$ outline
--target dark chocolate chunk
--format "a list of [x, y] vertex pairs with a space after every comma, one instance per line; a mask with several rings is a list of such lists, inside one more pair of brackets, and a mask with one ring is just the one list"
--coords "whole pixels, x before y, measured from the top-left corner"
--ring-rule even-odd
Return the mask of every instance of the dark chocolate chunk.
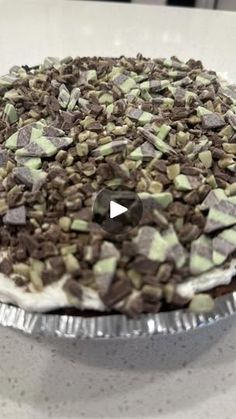
[[4, 255], [2, 260], [0, 260], [0, 273], [3, 273], [5, 275], [10, 275], [12, 272], [12, 264], [11, 260], [7, 257], [4, 257]]
[[20, 207], [9, 209], [3, 219], [4, 224], [9, 225], [16, 225], [14, 226], [21, 225], [25, 225], [26, 223], [26, 211], [25, 206], [20, 206]]
[[67, 280], [63, 288], [66, 292], [77, 298], [79, 300], [81, 300], [82, 296], [82, 291], [81, 287], [78, 282], [72, 279], [68, 279], [70, 280]]
[[0, 168], [2, 168], [6, 167], [6, 166], [8, 159], [8, 152], [5, 150], [1, 150], [0, 148]]
[[211, 129], [220, 128], [225, 125], [225, 121], [223, 117], [215, 113], [208, 113], [202, 116], [202, 125], [204, 129]]

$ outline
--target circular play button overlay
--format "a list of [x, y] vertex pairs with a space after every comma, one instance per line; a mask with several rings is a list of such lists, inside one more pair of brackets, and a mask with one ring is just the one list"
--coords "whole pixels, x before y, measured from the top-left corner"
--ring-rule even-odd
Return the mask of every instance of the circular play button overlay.
[[139, 222], [142, 216], [142, 203], [137, 194], [132, 191], [124, 190], [117, 190], [103, 189], [98, 194], [95, 200], [93, 208], [93, 215], [94, 221], [102, 227], [106, 232], [114, 234], [125, 234], [136, 226]]

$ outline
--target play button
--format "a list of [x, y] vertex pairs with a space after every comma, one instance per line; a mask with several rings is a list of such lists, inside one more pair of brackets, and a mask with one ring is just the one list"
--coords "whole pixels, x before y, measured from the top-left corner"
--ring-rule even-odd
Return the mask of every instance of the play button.
[[142, 216], [142, 203], [137, 194], [132, 191], [126, 190], [117, 190], [103, 189], [97, 194], [93, 207], [93, 221], [100, 225], [106, 232], [113, 234], [125, 234], [135, 227], [139, 222]]
[[128, 208], [115, 202], [116, 201], [111, 201], [110, 204], [110, 217], [111, 219], [116, 217], [128, 211]]

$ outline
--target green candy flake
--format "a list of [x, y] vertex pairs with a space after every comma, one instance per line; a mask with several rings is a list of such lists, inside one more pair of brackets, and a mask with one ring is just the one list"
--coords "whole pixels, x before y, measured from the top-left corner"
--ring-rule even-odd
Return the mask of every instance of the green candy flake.
[[211, 114], [212, 112], [205, 108], [201, 106], [198, 106], [197, 109], [197, 115], [198, 117], [202, 117], [204, 115]]
[[130, 91], [131, 90], [136, 87], [136, 83], [134, 79], [124, 74], [119, 74], [119, 75], [114, 77], [112, 80], [115, 85], [120, 88], [121, 91], [125, 94], [129, 93]]
[[[227, 138], [228, 141], [233, 135], [234, 134], [234, 130], [232, 126], [231, 125], [227, 125], [223, 128], [222, 128], [218, 134], [219, 136], [223, 138], [223, 137]], [[236, 127], [235, 128], [236, 130]]]
[[114, 104], [113, 103], [109, 105], [106, 107], [106, 112], [109, 117], [113, 112], [114, 110]]
[[111, 258], [106, 258], [99, 261], [94, 265], [93, 271], [95, 275], [113, 274], [115, 272], [117, 264], [117, 258], [115, 257], [109, 257]]
[[129, 159], [137, 161], [137, 160], [148, 161], [153, 159], [154, 158], [160, 158], [162, 155], [162, 153], [156, 150], [155, 149], [149, 142], [145, 142], [140, 146], [133, 150], [128, 157]]
[[214, 300], [210, 295], [206, 294], [197, 294], [196, 296], [195, 294], [189, 306], [189, 310], [194, 313], [199, 314], [209, 313], [213, 311], [215, 307], [215, 302]]
[[61, 65], [60, 61], [58, 57], [50, 57], [50, 56], [45, 58], [42, 66], [41, 67], [42, 70], [54, 68], [58, 70], [61, 66]]
[[195, 176], [189, 176], [182, 174], [180, 174], [174, 178], [174, 184], [177, 190], [182, 191], [190, 191], [196, 187], [200, 186], [201, 182], [202, 181], [198, 180]]
[[87, 232], [89, 231], [89, 224], [88, 222], [81, 219], [77, 219], [73, 220], [71, 225], [70, 228], [72, 231]]
[[16, 179], [28, 187], [37, 186], [42, 185], [45, 181], [47, 177], [47, 173], [42, 170], [38, 170], [27, 167], [16, 167], [18, 168], [13, 169], [13, 174]]
[[140, 87], [141, 90], [146, 90], [151, 92], [155, 92], [155, 93], [160, 91], [164, 89], [169, 86], [170, 82], [169, 80], [148, 80], [150, 81], [145, 81], [141, 83], [139, 87]]
[[162, 63], [165, 67], [169, 68], [173, 68], [177, 70], [186, 70], [186, 72], [189, 68], [188, 65], [182, 62], [176, 61], [178, 60], [168, 59], [164, 59], [163, 61], [162, 59]]
[[0, 86], [5, 87], [11, 87], [15, 81], [19, 78], [19, 76], [14, 74], [6, 74], [8, 75], [1, 76], [0, 79]]
[[236, 173], [236, 163], [234, 163], [228, 166], [227, 165], [227, 169], [234, 173]]
[[70, 95], [69, 102], [67, 106], [68, 111], [73, 111], [75, 107], [79, 101], [81, 93], [80, 89], [78, 88], [74, 88], [71, 93]]
[[166, 138], [169, 133], [171, 129], [171, 127], [165, 124], [163, 124], [160, 128], [158, 134], [158, 139], [163, 140]]
[[174, 105], [174, 99], [172, 98], [166, 97], [160, 96], [162, 95], [158, 95], [151, 99], [154, 104], [158, 104], [161, 108], [166, 109], [172, 109]]
[[[103, 93], [99, 96], [99, 100], [98, 98], [100, 104], [109, 105], [113, 104], [114, 100], [114, 98], [112, 94], [110, 93]], [[108, 109], [108, 105], [106, 109], [107, 111], [107, 113], [112, 113], [113, 110], [113, 108], [109, 108], [112, 109], [111, 111]]]
[[168, 153], [166, 154], [172, 153], [176, 153], [174, 149], [167, 143], [162, 139], [165, 139], [168, 134], [171, 128], [167, 125], [163, 124], [159, 130], [157, 136], [152, 133], [148, 130], [140, 127], [138, 129], [142, 136], [153, 145], [155, 146], [155, 148], [163, 153]]
[[214, 205], [214, 206], [210, 208], [207, 218], [207, 220], [204, 231], [207, 233], [211, 233], [222, 228], [228, 227], [233, 225], [236, 224], [236, 206], [235, 197], [227, 199], [223, 200], [222, 200]]
[[42, 121], [35, 122], [24, 126], [8, 138], [5, 144], [6, 148], [13, 150], [24, 147], [30, 143], [30, 142], [39, 138], [42, 136], [48, 136], [59, 137], [64, 135], [64, 132], [61, 130], [52, 126], [46, 126], [45, 121], [41, 120]]
[[151, 122], [154, 118], [154, 115], [141, 109], [133, 108], [129, 108], [127, 111], [126, 115], [132, 120], [137, 121], [142, 125], [144, 125]]
[[123, 150], [124, 149], [126, 149], [128, 142], [128, 140], [124, 139], [122, 140], [115, 140], [108, 143], [100, 146], [94, 150], [92, 151], [92, 155], [95, 156], [107, 156]]
[[182, 267], [185, 263], [187, 258], [187, 255], [183, 247], [180, 243], [177, 235], [172, 225], [168, 229], [163, 232], [163, 237], [167, 244], [167, 251], [168, 255], [175, 263], [178, 268]]
[[164, 192], [151, 194], [146, 192], [142, 192], [137, 194], [142, 201], [148, 200], [152, 200], [157, 204], [164, 209], [168, 207], [173, 201], [173, 197], [171, 193], [169, 192]]
[[166, 242], [155, 228], [146, 226], [140, 228], [138, 234], [134, 240], [137, 249], [137, 253], [145, 256], [149, 259], [153, 261], [157, 261], [162, 262], [166, 259], [167, 250], [167, 246]]
[[203, 73], [199, 75], [197, 75], [196, 80], [197, 87], [198, 86], [207, 86], [213, 82], [216, 78], [216, 76], [208, 74], [209, 73]]
[[223, 263], [228, 257], [231, 254], [236, 250], [236, 229], [234, 226], [233, 228], [227, 229], [222, 232], [216, 237], [213, 240], [213, 260], [216, 265], [219, 265]]
[[62, 84], [59, 89], [59, 93], [58, 100], [59, 103], [62, 108], [66, 109], [69, 103], [70, 99], [70, 94], [67, 88], [64, 84]]
[[192, 274], [194, 275], [198, 275], [209, 270], [210, 269], [214, 266], [212, 248], [212, 240], [206, 236], [202, 234], [197, 240], [193, 241], [191, 245], [190, 262], [190, 269]]
[[27, 157], [23, 157], [15, 156], [15, 159], [18, 164], [18, 165], [27, 167], [31, 169], [40, 169], [42, 165], [42, 161], [41, 159], [36, 157], [34, 158]]
[[101, 295], [105, 295], [109, 289], [114, 277], [116, 271], [117, 263], [117, 258], [112, 256], [98, 261], [93, 267], [93, 273], [95, 277], [95, 281], [98, 288], [98, 290]]
[[72, 142], [72, 138], [66, 137], [40, 137], [31, 142], [25, 147], [21, 148], [16, 151], [16, 155], [18, 156], [27, 157], [50, 157], [54, 155], [60, 150], [68, 147]]
[[140, 89], [134, 88], [136, 89], [132, 89], [129, 93], [129, 95], [136, 96], [134, 97], [139, 97], [140, 95]]
[[93, 81], [97, 80], [97, 73], [95, 69], [91, 69], [91, 70], [86, 71], [85, 76], [87, 82]]
[[217, 204], [222, 200], [228, 199], [227, 198], [224, 190], [219, 188], [216, 188], [208, 193], [208, 194], [204, 200], [199, 207], [201, 210], [205, 210], [210, 208]]
[[10, 125], [13, 124], [19, 120], [17, 112], [13, 104], [8, 103], [5, 107], [3, 113], [3, 117], [2, 115], [3, 120], [9, 123]]

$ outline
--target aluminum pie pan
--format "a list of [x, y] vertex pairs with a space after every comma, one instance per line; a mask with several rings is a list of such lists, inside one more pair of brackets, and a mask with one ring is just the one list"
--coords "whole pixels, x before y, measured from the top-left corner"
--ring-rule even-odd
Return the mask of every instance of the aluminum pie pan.
[[144, 314], [135, 319], [129, 318], [124, 315], [111, 315], [90, 317], [59, 315], [35, 313], [28, 312], [20, 308], [4, 303], [0, 303], [0, 325], [19, 330], [29, 335], [34, 335], [48, 337], [57, 337], [77, 339], [128, 338], [143, 336], [163, 335], [181, 333], [211, 325], [236, 313], [236, 292], [219, 297], [215, 301], [215, 309], [211, 313], [203, 314], [196, 314], [192, 313], [187, 310], [181, 310], [166, 312], [161, 312], [157, 314]]

